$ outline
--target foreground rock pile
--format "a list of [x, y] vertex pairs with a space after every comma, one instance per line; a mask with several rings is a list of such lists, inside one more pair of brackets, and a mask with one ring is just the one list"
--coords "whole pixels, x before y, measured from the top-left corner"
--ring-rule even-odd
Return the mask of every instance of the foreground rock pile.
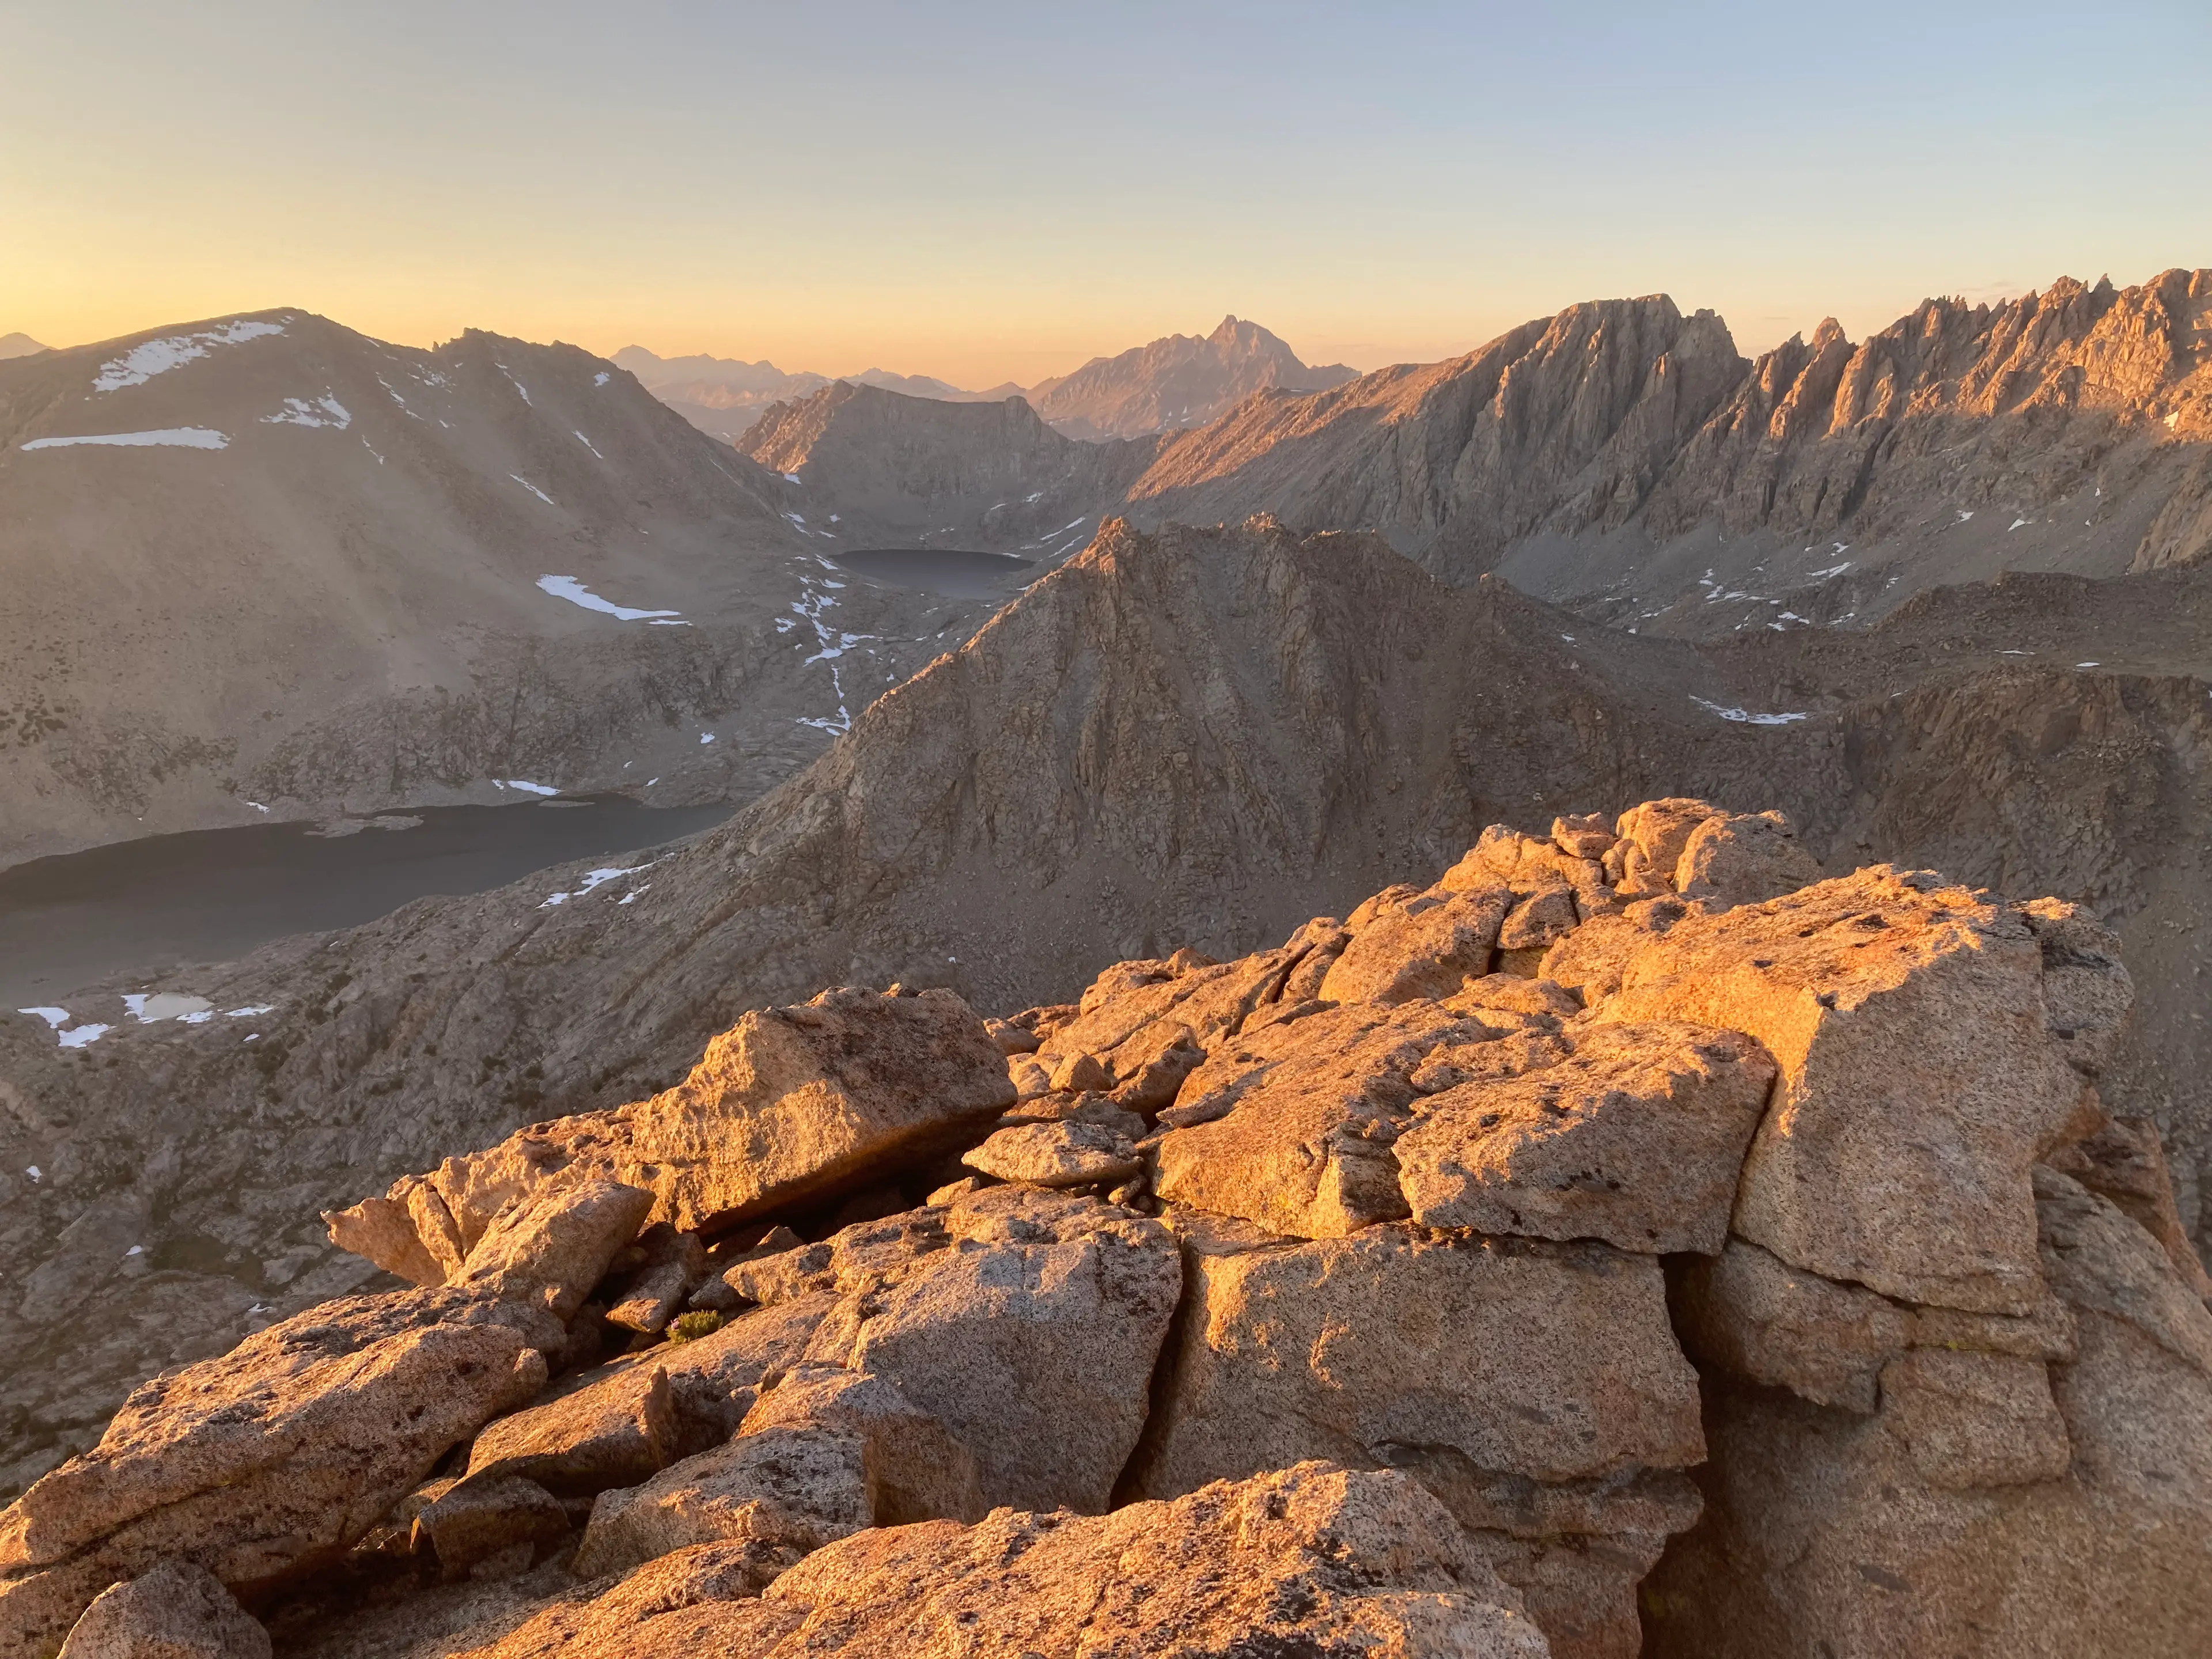
[[1886, 867], [1824, 882], [1781, 820], [1670, 799], [1531, 836], [1495, 828], [1430, 888], [1396, 887], [1236, 962], [1178, 954], [1110, 967], [1077, 1002], [984, 1022], [951, 993], [844, 990], [743, 1018], [679, 1086], [624, 1108], [540, 1123], [326, 1218], [334, 1238], [414, 1286], [325, 1304], [138, 1389], [100, 1441], [0, 1513], [0, 1655], [276, 1652], [307, 1655], [1397, 1655], [1407, 1656], [2196, 1653], [2212, 1594], [2212, 1322], [2149, 1124], [2107, 1118], [2094, 1085], [2133, 994], [2108, 933], [2068, 903], [2015, 903]]

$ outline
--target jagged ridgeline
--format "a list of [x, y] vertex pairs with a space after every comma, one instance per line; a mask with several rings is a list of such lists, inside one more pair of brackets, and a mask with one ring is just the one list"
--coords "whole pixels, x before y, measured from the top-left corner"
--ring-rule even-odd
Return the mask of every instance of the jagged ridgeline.
[[1401, 1655], [1407, 1658], [2197, 1651], [2212, 1582], [2212, 1318], [2151, 1125], [2107, 1113], [2099, 1093], [2135, 995], [2112, 933], [2071, 902], [2020, 902], [1886, 865], [1825, 880], [1784, 818], [1674, 797], [1525, 834], [1495, 826], [1429, 885], [1394, 884], [1260, 952], [1218, 962], [1193, 949], [1111, 965], [1075, 1000], [987, 1021], [947, 989], [838, 989], [740, 1017], [681, 1082], [649, 1097], [537, 1123], [324, 1216], [335, 1242], [405, 1282], [316, 1306], [135, 1391], [95, 1447], [41, 1478], [0, 1517], [0, 1652], [565, 1655]]
[[1459, 584], [1495, 569], [1527, 591], [1620, 625], [1698, 638], [1813, 622], [1867, 623], [1928, 588], [2027, 568], [2106, 576], [2200, 560], [2212, 541], [2212, 271], [2174, 270], [2136, 287], [2065, 281], [2001, 305], [1936, 299], [1856, 343], [1832, 319], [1751, 362], [1712, 311], [1683, 312], [1668, 295], [1578, 303], [1444, 362], [1389, 368], [1317, 391], [1261, 390], [1201, 426], [1094, 445], [1068, 440], [1018, 402], [992, 416], [869, 386], [836, 386], [770, 410], [738, 441], [740, 451], [799, 480], [809, 501], [883, 536], [957, 535], [973, 544], [1050, 556], [1109, 514], [1141, 525], [1236, 523], [1262, 511], [1302, 530], [1376, 530], [1435, 574]]

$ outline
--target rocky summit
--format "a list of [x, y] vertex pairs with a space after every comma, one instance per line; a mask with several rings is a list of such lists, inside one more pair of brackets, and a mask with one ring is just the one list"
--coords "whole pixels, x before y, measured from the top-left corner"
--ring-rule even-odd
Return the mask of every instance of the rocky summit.
[[1454, 862], [1224, 962], [1191, 949], [1105, 966], [1078, 998], [987, 1019], [951, 990], [846, 988], [743, 1015], [672, 1088], [470, 1146], [322, 1218], [334, 1243], [365, 1259], [361, 1293], [318, 1304], [137, 1388], [94, 1446], [42, 1475], [0, 1517], [0, 1655], [593, 1656], [1368, 1656], [1474, 1659], [2200, 1653], [2212, 1589], [2212, 1314], [2151, 1124], [2109, 1113], [2099, 1091], [2135, 1001], [2116, 937], [2084, 908], [1884, 865], [1824, 878], [1787, 817], [1671, 797], [1526, 833], [1495, 825]]

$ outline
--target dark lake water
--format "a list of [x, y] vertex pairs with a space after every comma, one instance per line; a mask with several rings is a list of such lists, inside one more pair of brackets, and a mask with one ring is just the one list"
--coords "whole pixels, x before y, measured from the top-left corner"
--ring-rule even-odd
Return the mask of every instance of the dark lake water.
[[37, 860], [0, 871], [0, 1008], [53, 1002], [58, 994], [125, 971], [151, 973], [185, 963], [232, 960], [276, 937], [360, 925], [419, 896], [480, 892], [569, 860], [631, 852], [682, 837], [727, 818], [731, 805], [652, 809], [617, 796], [510, 805], [409, 809], [383, 817], [382, 823], [334, 836], [306, 823], [278, 823], [161, 836]]
[[897, 549], [890, 550], [860, 550], [830, 556], [833, 562], [870, 580], [956, 598], [989, 599], [1008, 597], [1036, 574], [1036, 562], [1011, 555], [951, 550]]

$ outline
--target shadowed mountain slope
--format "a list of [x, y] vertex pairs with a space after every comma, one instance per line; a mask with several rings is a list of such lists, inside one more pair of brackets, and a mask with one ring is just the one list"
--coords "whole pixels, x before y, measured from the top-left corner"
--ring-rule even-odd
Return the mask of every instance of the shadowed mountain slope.
[[[2088, 899], [2121, 927], [2142, 991], [2138, 1034], [2106, 1082], [2107, 1103], [2166, 1123], [2192, 1222], [2207, 1146], [2203, 1040], [2191, 1022], [2197, 925], [2212, 916], [2204, 838], [2208, 581], [2191, 572], [2100, 585], [2045, 579], [1919, 601], [1869, 635], [1771, 636], [1720, 649], [1588, 630], [1495, 580], [1450, 589], [1368, 537], [1298, 537], [1271, 526], [1142, 534], [1119, 524], [953, 653], [876, 701], [815, 766], [720, 830], [588, 889], [568, 870], [469, 900], [422, 902], [351, 933], [300, 939], [166, 983], [251, 1020], [130, 1024], [111, 992], [67, 999], [75, 1016], [118, 1028], [70, 1052], [40, 1021], [0, 1015], [0, 1168], [40, 1168], [0, 1218], [22, 1295], [0, 1309], [19, 1480], [78, 1443], [148, 1364], [219, 1348], [253, 1320], [342, 1291], [362, 1272], [304, 1218], [532, 1120], [635, 1098], [675, 1079], [738, 1013], [827, 982], [948, 984], [989, 1011], [1075, 992], [1105, 961], [1191, 945], [1219, 954], [1270, 941], [1395, 879], [1426, 879], [1492, 819], [1546, 826], [1553, 814], [1688, 793], [1728, 805], [1784, 805], [1824, 860], [1936, 865], [1956, 878]], [[113, 1316], [89, 1331], [71, 1313], [95, 1287]]]
[[584, 789], [660, 782], [656, 801], [751, 795], [801, 765], [848, 717], [840, 676], [872, 652], [910, 672], [925, 605], [884, 589], [837, 592], [781, 498], [789, 487], [691, 428], [625, 374], [580, 350], [471, 332], [431, 352], [389, 346], [302, 312], [228, 318], [0, 364], [0, 863], [135, 835], [392, 805], [498, 799], [495, 779]]

